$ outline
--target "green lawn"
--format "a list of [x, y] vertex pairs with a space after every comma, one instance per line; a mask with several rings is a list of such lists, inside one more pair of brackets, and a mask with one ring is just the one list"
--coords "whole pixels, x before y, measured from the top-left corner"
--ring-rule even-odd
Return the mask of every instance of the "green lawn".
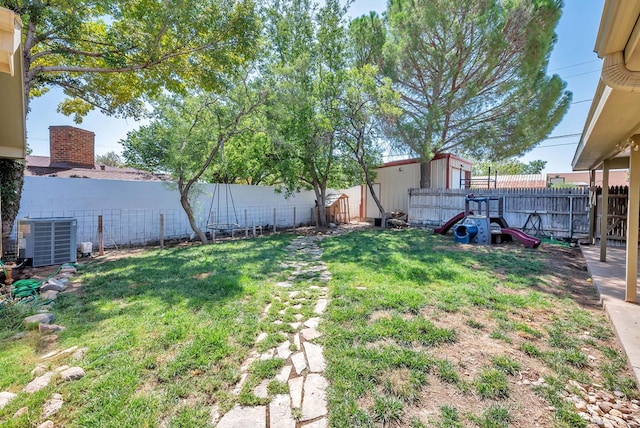
[[[597, 382], [608, 391], [620, 390], [633, 397], [637, 391], [601, 310], [577, 305], [562, 281], [551, 281], [545, 253], [512, 245], [504, 247], [454, 246], [451, 239], [420, 230], [382, 232], [370, 230], [329, 238], [320, 242], [333, 277], [330, 286], [331, 303], [321, 328], [328, 366], [330, 422], [335, 427], [379, 426], [498, 427], [516, 424], [528, 415], [521, 400], [534, 400], [557, 409], [550, 416], [558, 427], [581, 426], [576, 413], [558, 395], [570, 378], [583, 383]], [[273, 286], [292, 270], [282, 268], [291, 234], [211, 245], [148, 251], [132, 256], [83, 268], [79, 275], [84, 285], [81, 295], [61, 294], [55, 304], [56, 322], [67, 327], [58, 340], [58, 348], [89, 347], [86, 357], [78, 363], [88, 374], [79, 381], [53, 384], [32, 396], [23, 393], [0, 412], [1, 426], [31, 427], [42, 422], [41, 407], [54, 391], [64, 394], [65, 409], [51, 418], [57, 426], [110, 427], [206, 427], [214, 405], [223, 413], [236, 403], [249, 405], [266, 402], [250, 393], [251, 387], [273, 376], [284, 362], [280, 360], [253, 363], [249, 379], [239, 396], [230, 393], [240, 376], [240, 367], [252, 351], [261, 352], [283, 340], [273, 322], [277, 314], [286, 322], [295, 321], [287, 302], [289, 291]], [[44, 350], [37, 331], [20, 340], [8, 339], [16, 331], [0, 326], [0, 390], [18, 391], [33, 378], [30, 374]], [[299, 311], [313, 317], [314, 291], [307, 289], [308, 305]], [[271, 383], [268, 390], [273, 394], [286, 392], [286, 384]], [[29, 413], [15, 420], [11, 416], [22, 406], [29, 406]], [[545, 378], [543, 385], [523, 384], [521, 380]], [[260, 331], [268, 334], [264, 341], [254, 344]], [[260, 318], [269, 303], [265, 318]]]

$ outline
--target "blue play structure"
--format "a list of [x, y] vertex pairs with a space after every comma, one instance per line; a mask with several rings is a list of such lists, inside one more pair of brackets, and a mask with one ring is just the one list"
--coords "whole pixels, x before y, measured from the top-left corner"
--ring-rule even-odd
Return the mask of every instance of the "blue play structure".
[[503, 197], [475, 197], [472, 193], [465, 198], [465, 211], [458, 214], [434, 232], [444, 234], [454, 226], [454, 242], [470, 244], [469, 243], [486, 245], [506, 241], [511, 241], [513, 237], [528, 248], [537, 248], [540, 244], [540, 239], [528, 235], [520, 230], [509, 227], [503, 216], [504, 201]]

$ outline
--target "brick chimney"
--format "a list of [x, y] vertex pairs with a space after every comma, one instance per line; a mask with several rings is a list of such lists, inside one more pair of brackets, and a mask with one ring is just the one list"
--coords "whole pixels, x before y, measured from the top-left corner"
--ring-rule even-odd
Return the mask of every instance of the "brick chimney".
[[94, 152], [95, 135], [93, 132], [70, 126], [50, 126], [50, 167], [70, 167], [95, 169]]

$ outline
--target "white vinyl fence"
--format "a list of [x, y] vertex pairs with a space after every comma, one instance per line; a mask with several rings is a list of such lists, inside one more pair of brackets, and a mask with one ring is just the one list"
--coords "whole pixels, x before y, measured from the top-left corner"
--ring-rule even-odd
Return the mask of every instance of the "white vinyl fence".
[[[161, 234], [161, 213], [163, 218], [162, 235], [164, 239], [186, 239], [194, 236], [180, 202], [179, 194], [175, 185], [171, 183], [46, 177], [29, 177], [25, 178], [22, 195], [21, 206], [17, 218], [72, 217], [78, 220], [77, 242], [92, 242], [97, 249], [98, 237], [98, 217], [102, 215], [103, 238], [105, 247], [141, 245], [160, 241]], [[251, 234], [254, 226], [271, 232], [275, 223], [276, 229], [290, 228], [296, 226], [315, 224], [315, 194], [311, 191], [304, 191], [287, 198], [273, 187], [239, 185], [207, 184], [198, 187], [193, 203], [194, 213], [199, 226], [203, 231], [212, 229], [208, 225], [215, 224], [221, 229], [249, 229]], [[360, 186], [342, 192], [348, 193], [352, 219], [358, 216], [360, 200]], [[15, 243], [17, 233], [15, 225], [10, 244]]]

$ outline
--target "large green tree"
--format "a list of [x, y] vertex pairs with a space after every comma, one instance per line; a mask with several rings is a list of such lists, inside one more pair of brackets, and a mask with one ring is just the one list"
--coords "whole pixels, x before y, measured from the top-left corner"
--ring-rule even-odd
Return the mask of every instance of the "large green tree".
[[[555, 39], [554, 29], [561, 13], [561, 0], [390, 0], [386, 17], [386, 40], [381, 54], [376, 59], [401, 95], [403, 115], [389, 127], [389, 136], [394, 143], [422, 158], [421, 187], [430, 187], [430, 160], [439, 153], [454, 151], [477, 158], [504, 158], [521, 154], [529, 150], [548, 135], [567, 111], [571, 96], [558, 76], [548, 76], [546, 72], [549, 55]], [[380, 28], [370, 16], [363, 19], [373, 22], [368, 26], [373, 30]], [[377, 53], [375, 47], [365, 52]]]
[[[0, 5], [20, 14], [23, 22], [23, 47], [25, 99], [40, 96], [51, 88], [60, 88], [65, 96], [57, 111], [73, 116], [77, 123], [93, 108], [110, 115], [137, 117], [144, 113], [146, 98], [168, 91], [181, 93], [194, 86], [209, 90], [217, 89], [227, 76], [254, 54], [260, 33], [254, 0], [169, 0], [163, 1], [129, 0], [0, 0]], [[0, 159], [0, 171], [19, 171], [15, 174], [2, 174], [3, 203], [2, 207], [3, 235], [8, 235], [18, 210], [23, 176], [20, 163]]]
[[269, 43], [269, 59], [265, 71], [271, 93], [268, 111], [275, 158], [284, 185], [289, 192], [304, 187], [311, 188], [315, 192], [321, 226], [326, 226], [325, 201], [328, 186], [345, 186], [354, 173], [353, 159], [344, 157], [337, 134], [343, 118], [339, 105], [347, 74], [347, 31], [345, 17], [346, 9], [336, 0], [327, 0], [323, 7], [317, 8], [310, 0], [275, 0], [267, 12], [266, 26]]
[[473, 161], [473, 166], [472, 173], [475, 175], [487, 175], [489, 171], [493, 174], [496, 173], [500, 175], [540, 174], [544, 169], [548, 161], [538, 160], [534, 160], [528, 163], [524, 163], [515, 158], [509, 158], [501, 161]]

